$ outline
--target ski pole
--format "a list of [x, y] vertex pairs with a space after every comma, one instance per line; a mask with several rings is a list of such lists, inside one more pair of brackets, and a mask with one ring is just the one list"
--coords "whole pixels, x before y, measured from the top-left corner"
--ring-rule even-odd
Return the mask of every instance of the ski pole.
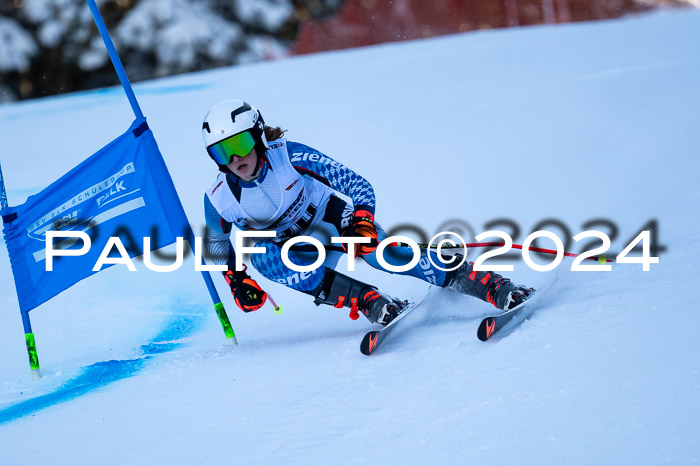
[[[506, 243], [500, 242], [483, 242], [481, 243], [469, 243], [458, 245], [442, 246], [441, 249], [451, 249], [474, 248], [489, 247], [502, 246]], [[529, 246], [531, 247], [526, 248], [530, 251], [539, 252], [556, 255], [558, 251], [554, 250]], [[601, 263], [608, 262], [612, 262], [612, 260], [608, 259], [603, 255], [599, 256], [591, 256], [584, 258], [586, 259], [593, 260]], [[439, 245], [432, 245], [424, 243], [418, 243], [418, 247], [421, 249], [437, 249]], [[396, 242], [389, 245], [395, 247], [410, 247], [408, 243]], [[568, 252], [564, 252], [563, 255], [569, 257], [578, 257], [580, 255]], [[513, 243], [512, 248], [522, 250], [524, 246]]]
[[[469, 243], [458, 245], [441, 246], [441, 249], [452, 249], [475, 248], [502, 246], [506, 243], [500, 242], [483, 242], [481, 243]], [[607, 259], [605, 255], [599, 256], [591, 256], [584, 258], [587, 259], [596, 261], [602, 264], [606, 262], [612, 262], [612, 260]], [[526, 248], [530, 251], [539, 252], [550, 254], [557, 254], [557, 251], [549, 249], [533, 247]], [[437, 249], [438, 245], [423, 243], [417, 243], [418, 249]], [[330, 245], [326, 245], [325, 249], [333, 251], [344, 252], [346, 251], [340, 246]], [[389, 243], [389, 247], [410, 247], [409, 243], [399, 242]], [[580, 255], [568, 252], [564, 252], [563, 255], [569, 257], [578, 257]], [[512, 248], [523, 250], [523, 245], [513, 244]], [[298, 248], [292, 246], [291, 250], [297, 250]]]
[[267, 294], [268, 298], [273, 306], [274, 308], [273, 312], [278, 315], [283, 313], [283, 308], [280, 306], [278, 306], [272, 297], [268, 292]]

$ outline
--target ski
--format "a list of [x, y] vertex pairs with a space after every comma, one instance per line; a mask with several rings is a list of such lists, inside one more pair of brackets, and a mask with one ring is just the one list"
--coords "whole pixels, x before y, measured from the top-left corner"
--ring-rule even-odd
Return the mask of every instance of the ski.
[[510, 310], [497, 315], [487, 317], [482, 320], [478, 328], [477, 333], [478, 339], [485, 342], [508, 323], [512, 318], [516, 316], [520, 310], [524, 309], [528, 303], [529, 299]]
[[400, 313], [397, 317], [384, 327], [377, 330], [373, 330], [366, 333], [361, 343], [360, 348], [361, 353], [368, 356], [372, 354], [386, 337], [391, 333], [398, 323], [419, 306], [428, 295], [432, 289], [432, 287], [430, 287], [424, 296], [412, 303], [409, 303]]
[[514, 308], [503, 313], [486, 317], [482, 320], [477, 330], [477, 336], [479, 340], [486, 342], [496, 333], [506, 325], [524, 309], [533, 305], [541, 298], [543, 292], [551, 288], [557, 280], [557, 275], [551, 281], [539, 289], [535, 291], [533, 295], [528, 299]]

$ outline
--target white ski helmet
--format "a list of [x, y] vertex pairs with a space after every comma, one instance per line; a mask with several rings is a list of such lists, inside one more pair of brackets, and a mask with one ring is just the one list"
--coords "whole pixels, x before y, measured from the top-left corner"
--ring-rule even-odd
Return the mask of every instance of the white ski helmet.
[[246, 156], [254, 147], [261, 160], [267, 150], [267, 143], [264, 130], [265, 125], [261, 113], [244, 101], [233, 99], [229, 99], [218, 103], [208, 111], [203, 121], [202, 132], [206, 149], [210, 156], [220, 168], [224, 168], [230, 161], [233, 155]]

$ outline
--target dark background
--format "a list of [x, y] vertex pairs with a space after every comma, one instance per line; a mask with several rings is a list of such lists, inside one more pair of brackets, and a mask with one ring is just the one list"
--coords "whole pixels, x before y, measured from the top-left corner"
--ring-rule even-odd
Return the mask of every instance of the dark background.
[[[308, 53], [485, 29], [608, 19], [664, 7], [690, 6], [690, 0], [448, 0], [431, 2], [418, 0], [98, 0], [98, 4], [131, 80], [138, 81], [181, 73]], [[114, 85], [118, 82], [84, 0], [0, 0], [0, 102], [33, 98]]]

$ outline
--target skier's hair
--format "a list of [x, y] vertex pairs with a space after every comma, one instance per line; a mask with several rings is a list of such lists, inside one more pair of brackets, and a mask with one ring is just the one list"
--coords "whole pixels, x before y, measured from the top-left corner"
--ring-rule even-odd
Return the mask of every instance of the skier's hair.
[[279, 126], [273, 127], [265, 125], [264, 132], [265, 130], [265, 137], [268, 142], [276, 140], [282, 137], [286, 131], [280, 128]]

